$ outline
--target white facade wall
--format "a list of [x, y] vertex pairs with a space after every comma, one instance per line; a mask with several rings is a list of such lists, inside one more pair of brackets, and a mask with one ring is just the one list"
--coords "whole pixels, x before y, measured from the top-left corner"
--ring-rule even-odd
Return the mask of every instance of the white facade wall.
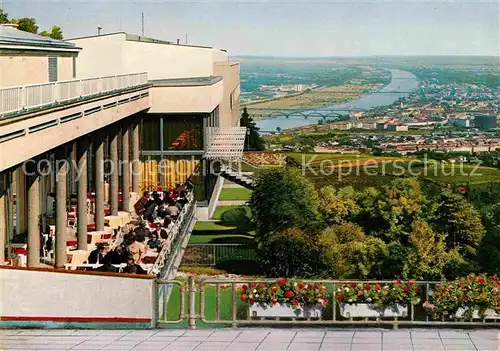
[[148, 80], [200, 77], [205, 77], [213, 75], [213, 63], [219, 61], [228, 61], [228, 56], [226, 52], [218, 49], [171, 44], [126, 40], [127, 36], [124, 32], [114, 34], [69, 40], [82, 49], [77, 62], [77, 74], [80, 78], [140, 72], [148, 72]]
[[141, 71], [135, 70], [128, 71], [124, 63], [124, 51], [125, 33], [119, 33], [114, 35], [106, 35], [95, 37], [84, 38], [76, 40], [69, 40], [73, 43], [82, 48], [77, 59], [76, 68], [78, 78], [84, 78], [102, 76], [116, 75], [128, 73], [137, 73]]
[[135, 320], [146, 323], [152, 319], [152, 299], [153, 279], [112, 276], [92, 274], [63, 273], [59, 272], [18, 269], [0, 269], [1, 284], [0, 295], [0, 317], [9, 317], [29, 319], [31, 317], [48, 320], [52, 318], [59, 319], [95, 318], [96, 320], [113, 318], [120, 319]]

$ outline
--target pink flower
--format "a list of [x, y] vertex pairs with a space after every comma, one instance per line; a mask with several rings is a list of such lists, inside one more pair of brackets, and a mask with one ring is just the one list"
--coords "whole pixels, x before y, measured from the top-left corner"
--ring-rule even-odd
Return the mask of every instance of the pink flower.
[[427, 309], [432, 310], [436, 309], [436, 306], [432, 304], [427, 301], [426, 300], [423, 304], [423, 307]]

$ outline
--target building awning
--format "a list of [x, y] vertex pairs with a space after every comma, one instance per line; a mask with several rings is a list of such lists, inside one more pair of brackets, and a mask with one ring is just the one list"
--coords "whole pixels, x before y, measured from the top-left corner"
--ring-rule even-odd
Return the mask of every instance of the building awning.
[[237, 159], [242, 157], [243, 153], [246, 134], [246, 127], [239, 127], [217, 128], [212, 127], [208, 129], [208, 147], [205, 156], [208, 159]]

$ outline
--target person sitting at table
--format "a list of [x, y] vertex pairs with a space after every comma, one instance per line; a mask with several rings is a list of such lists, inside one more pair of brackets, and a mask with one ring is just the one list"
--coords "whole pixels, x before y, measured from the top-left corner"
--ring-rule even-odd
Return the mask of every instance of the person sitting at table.
[[[151, 233], [151, 239], [148, 241], [147, 246], [151, 249], [156, 250], [160, 246], [161, 242], [159, 238], [167, 235], [165, 230], [161, 227], [161, 223], [156, 223], [155, 225], [155, 229], [156, 230]], [[162, 231], [164, 232], [166, 233], [162, 233]]]
[[[172, 229], [174, 225], [174, 224], [170, 217], [167, 216], [164, 220], [163, 226], [168, 236], [168, 234]], [[162, 239], [164, 238], [160, 236]]]
[[148, 191], [144, 191], [143, 195], [134, 205], [134, 209], [137, 215], [142, 216], [142, 215], [146, 208], [146, 206], [148, 203], [150, 199], [150, 195]]
[[97, 264], [102, 263], [104, 256], [104, 246], [102, 243], [98, 243], [96, 249], [92, 251], [91, 252], [88, 257], [88, 263], [91, 264]]
[[126, 251], [122, 245], [118, 245], [115, 249], [109, 252], [104, 256], [104, 260], [103, 261], [112, 265], [118, 265], [126, 262], [127, 258], [127, 253]]
[[162, 219], [166, 217], [168, 214], [167, 210], [168, 206], [166, 202], [164, 201], [162, 201], [162, 202], [158, 208], [158, 217]]
[[146, 252], [146, 248], [143, 242], [145, 240], [143, 235], [137, 235], [136, 234], [134, 243], [133, 243], [127, 247], [127, 250], [134, 260], [134, 262], [141, 262], [142, 260], [145, 256]]
[[137, 272], [137, 267], [132, 256], [128, 256], [127, 259], [126, 264], [127, 264], [125, 268], [124, 266], [123, 273], [136, 274]]
[[176, 220], [180, 212], [178, 207], [176, 206], [175, 201], [171, 200], [168, 202], [167, 213], [168, 215], [171, 219]]

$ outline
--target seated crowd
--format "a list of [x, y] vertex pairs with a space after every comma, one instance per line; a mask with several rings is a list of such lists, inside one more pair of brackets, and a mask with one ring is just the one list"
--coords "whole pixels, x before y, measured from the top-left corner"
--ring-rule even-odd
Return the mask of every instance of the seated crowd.
[[122, 243], [113, 250], [105, 254], [104, 244], [98, 244], [95, 250], [91, 252], [88, 258], [88, 264], [103, 264], [95, 270], [99, 271], [116, 272], [121, 270], [115, 266], [126, 264], [121, 272], [128, 273], [147, 274], [143, 264], [155, 263], [147, 260], [156, 256], [146, 255], [149, 251], [160, 252], [163, 246], [168, 240], [171, 231], [183, 207], [188, 201], [188, 193], [191, 189], [191, 184], [188, 180], [186, 184], [182, 184], [177, 185], [176, 189], [169, 189], [169, 191], [161, 192], [154, 191], [151, 195], [147, 190], [134, 206], [136, 212], [141, 220], [139, 225], [126, 234]]

